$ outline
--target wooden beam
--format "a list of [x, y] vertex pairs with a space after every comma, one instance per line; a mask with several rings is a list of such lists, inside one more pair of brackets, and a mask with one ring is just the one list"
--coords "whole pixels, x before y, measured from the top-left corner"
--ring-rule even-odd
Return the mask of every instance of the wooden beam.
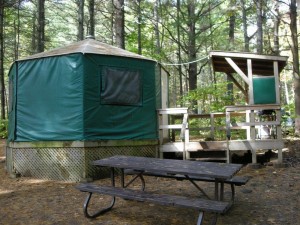
[[233, 74], [228, 73], [227, 74], [233, 82], [242, 92], [246, 97], [247, 95], [247, 91], [243, 88], [241, 84], [239, 83], [238, 82], [232, 75]]
[[245, 74], [237, 65], [231, 58], [225, 57], [227, 58], [225, 58], [228, 63], [241, 77], [249, 86], [249, 80], [247, 76]]
[[247, 59], [247, 66], [248, 72], [249, 84], [248, 82], [249, 88], [249, 102], [247, 102], [251, 105], [254, 104], [254, 99], [253, 84], [253, 80], [252, 65], [252, 61], [251, 59]]
[[278, 61], [275, 61], [273, 62], [274, 66], [274, 71], [275, 83], [276, 99], [276, 103], [279, 104], [280, 104], [280, 85], [279, 76], [278, 65]]

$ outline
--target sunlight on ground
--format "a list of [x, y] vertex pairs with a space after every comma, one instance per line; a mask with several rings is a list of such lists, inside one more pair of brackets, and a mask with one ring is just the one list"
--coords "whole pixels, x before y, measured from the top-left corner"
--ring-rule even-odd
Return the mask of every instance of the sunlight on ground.
[[0, 189], [0, 195], [4, 194], [8, 194], [13, 192], [13, 190], [10, 190]]
[[41, 184], [49, 182], [49, 180], [35, 179], [30, 179], [22, 181], [26, 184]]

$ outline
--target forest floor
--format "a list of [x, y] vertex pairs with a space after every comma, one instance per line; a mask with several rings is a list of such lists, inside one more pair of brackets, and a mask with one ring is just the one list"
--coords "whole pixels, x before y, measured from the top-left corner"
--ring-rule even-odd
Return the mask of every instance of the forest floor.
[[[4, 154], [0, 148], [0, 225], [39, 225], [43, 224], [68, 225], [85, 225], [89, 224], [108, 225], [185, 225], [196, 224], [198, 214], [197, 210], [162, 206], [153, 204], [128, 201], [118, 198], [113, 210], [93, 220], [84, 217], [82, 207], [86, 194], [75, 189], [76, 183], [34, 179], [25, 177], [12, 178], [5, 172], [5, 158]], [[256, 170], [245, 165], [238, 175], [251, 176], [250, 181], [244, 186], [236, 187], [236, 201], [232, 208], [229, 212], [218, 217], [217, 225], [300, 225], [300, 159], [288, 155], [285, 160], [289, 167], [284, 168], [275, 168], [271, 163]], [[148, 190], [178, 194], [192, 195], [199, 194], [193, 186], [187, 181], [175, 181], [170, 179], [146, 177], [146, 184]], [[209, 194], [213, 195], [213, 183], [200, 183]], [[102, 179], [94, 182], [100, 184], [109, 184], [110, 179]], [[209, 224], [210, 214], [205, 214], [205, 224]], [[225, 195], [229, 198], [230, 190], [226, 186]], [[106, 197], [100, 196], [98, 200], [105, 201]], [[139, 182], [136, 182], [136, 188], [139, 188]]]

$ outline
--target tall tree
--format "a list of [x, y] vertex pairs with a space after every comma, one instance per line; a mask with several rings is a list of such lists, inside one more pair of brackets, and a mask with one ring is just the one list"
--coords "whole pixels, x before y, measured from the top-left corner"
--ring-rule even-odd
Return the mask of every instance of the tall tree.
[[160, 5], [160, 0], [156, 0], [155, 2], [154, 11], [154, 17], [155, 21], [154, 22], [155, 38], [155, 53], [156, 55], [160, 55], [161, 51], [160, 35], [159, 24], [159, 11], [158, 9]]
[[273, 50], [275, 55], [279, 55], [280, 54], [279, 47], [279, 30], [280, 22], [281, 18], [279, 10], [279, 0], [275, 0], [275, 8], [274, 12], [275, 10], [274, 21], [274, 46]]
[[89, 21], [88, 34], [94, 37], [95, 37], [95, 1], [93, 0], [89, 0], [88, 3], [89, 17]]
[[1, 119], [5, 119], [6, 118], [5, 113], [5, 92], [4, 73], [4, 69], [3, 65], [4, 57], [4, 0], [0, 0], [0, 69], [1, 87]]
[[141, 27], [142, 29], [141, 22], [142, 24], [141, 5], [141, 0], [137, 0], [137, 9], [138, 19], [137, 17], [138, 21], [138, 41], [137, 39], [138, 45], [138, 54], [140, 54], [141, 56], [142, 52], [142, 32]]
[[37, 52], [43, 52], [45, 48], [45, 0], [38, 0], [38, 8], [37, 12], [38, 16], [37, 23]]
[[181, 48], [180, 41], [181, 43], [180, 30], [180, 15], [181, 1], [179, 0], [177, 0], [177, 24], [176, 22], [177, 28], [177, 38], [178, 42], [177, 46], [178, 50], [178, 60], [179, 64], [178, 66], [179, 80], [180, 92], [180, 96], [183, 96], [183, 77], [181, 61]]
[[195, 1], [193, 0], [189, 0], [187, 4], [188, 14], [188, 19], [187, 23], [188, 29], [187, 36], [188, 34], [188, 45], [187, 50], [189, 62], [193, 62], [188, 65], [189, 82], [189, 90], [195, 90], [197, 87], [197, 63], [195, 62], [196, 58], [197, 49], [196, 44], [196, 11], [195, 13], [196, 8]]
[[115, 14], [114, 26], [115, 34], [115, 39], [116, 45], [120, 48], [125, 49], [125, 19], [124, 4], [124, 0], [113, 0], [114, 4]]
[[79, 41], [84, 39], [84, 0], [76, 0], [76, 2], [78, 9], [77, 18], [78, 16], [78, 21], [77, 40]]
[[245, 0], [241, 0], [242, 14], [243, 31], [244, 39], [244, 50], [245, 52], [249, 52], [250, 51], [249, 46], [249, 42], [250, 42], [248, 34], [248, 30], [247, 17], [247, 10], [245, 2]]
[[258, 54], [262, 54], [263, 52], [263, 17], [262, 4], [262, 0], [255, 0], [256, 7], [257, 23], [257, 52]]
[[299, 60], [299, 55], [298, 42], [297, 21], [297, 9], [296, 0], [291, 0], [289, 5], [290, 9], [290, 23], [291, 37], [292, 41], [291, 44], [291, 48], [293, 60], [293, 72], [294, 84], [295, 104], [295, 135], [299, 136], [300, 134], [300, 81]]
[[235, 28], [235, 24], [236, 20], [235, 9], [234, 7], [236, 6], [236, 0], [232, 0], [230, 1], [229, 20], [229, 50], [234, 50], [234, 44]]

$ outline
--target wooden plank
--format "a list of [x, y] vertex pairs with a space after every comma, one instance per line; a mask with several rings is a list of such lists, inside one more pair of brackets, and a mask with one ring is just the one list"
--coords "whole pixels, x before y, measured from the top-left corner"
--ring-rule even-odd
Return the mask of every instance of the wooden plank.
[[274, 69], [275, 85], [276, 97], [276, 103], [279, 104], [280, 104], [280, 86], [278, 66], [278, 61], [274, 61], [273, 63]]
[[108, 186], [99, 186], [95, 184], [86, 183], [84, 184], [80, 184], [75, 187], [83, 192], [98, 193], [132, 200], [149, 202], [164, 205], [182, 207], [187, 208], [191, 208], [206, 212], [225, 213], [230, 207], [230, 203], [221, 201], [210, 200], [199, 198], [193, 198], [181, 196], [162, 194], [151, 193], [139, 190], [128, 189], [116, 187]]
[[241, 84], [235, 79], [231, 73], [227, 73], [227, 77], [228, 75], [232, 81], [244, 95], [246, 98], [247, 96], [247, 92]]
[[208, 141], [206, 142], [203, 141], [199, 142], [190, 142], [188, 146], [188, 150], [191, 151], [208, 150], [212, 149], [217, 150], [217, 149], [221, 150], [225, 150], [226, 148], [226, 142], [224, 141]]
[[[208, 118], [208, 120], [211, 116], [213, 114], [214, 118], [220, 118], [225, 117], [225, 113], [208, 113], [210, 114], [188, 114], [188, 116], [189, 118], [202, 119]], [[233, 117], [241, 116], [245, 116], [245, 112], [232, 112], [231, 115]], [[173, 115], [171, 116], [175, 119], [182, 119], [182, 115]]]
[[242, 168], [242, 164], [230, 164], [222, 163], [224, 164], [209, 162], [201, 162], [185, 160], [163, 159], [154, 158], [146, 157], [126, 156], [122, 155], [117, 155], [111, 157], [98, 160], [92, 162], [92, 165], [99, 166], [113, 167], [117, 168], [130, 169], [153, 172], [162, 172], [174, 174], [180, 174], [192, 176], [197, 176], [210, 177], [216, 179], [227, 179], [231, 178]]
[[176, 129], [181, 130], [182, 128], [182, 124], [175, 124], [171, 125], [161, 125], [160, 124], [159, 129]]
[[184, 150], [184, 143], [182, 142], [172, 142], [174, 143], [170, 143], [164, 144], [160, 146], [159, 145], [159, 150], [162, 152], [183, 152]]
[[247, 73], [249, 80], [249, 84], [248, 82], [249, 87], [248, 96], [248, 102], [249, 100], [248, 104], [254, 104], [254, 100], [253, 85], [253, 74], [252, 69], [253, 69], [252, 65], [252, 61], [251, 59], [247, 59], [247, 65], [248, 75]]
[[186, 129], [188, 129], [188, 115], [186, 112], [183, 116], [183, 119], [181, 127], [180, 137], [181, 139], [185, 139], [186, 137]]
[[159, 114], [163, 115], [164, 114], [182, 114], [187, 113], [188, 108], [167, 108], [165, 109], [159, 109], [157, 110]]
[[226, 109], [226, 112], [240, 111], [253, 110], [273, 110], [280, 109], [281, 106], [278, 104], [263, 104], [261, 105], [244, 105], [230, 106], [226, 106], [225, 111]]
[[[280, 149], [284, 148], [284, 144], [283, 140], [273, 139], [267, 139], [263, 140], [233, 140], [229, 141], [229, 150], [232, 151], [246, 150], [273, 149]], [[224, 150], [227, 148], [226, 141], [208, 141], [204, 142], [189, 142], [188, 146], [187, 147], [188, 151], [192, 151], [211, 150], [209, 149], [218, 150]], [[164, 152], [182, 152], [182, 151], [178, 145], [183, 143], [179, 142], [178, 141], [177, 145], [174, 143], [171, 145], [173, 146], [167, 145], [160, 146], [160, 150]]]
[[[266, 126], [277, 125], [277, 126], [281, 124], [279, 121], [268, 121], [264, 122], [238, 122], [236, 123], [237, 127], [253, 126], [257, 126], [255, 127], [258, 128], [261, 126]], [[232, 126], [233, 128], [236, 126]]]
[[225, 58], [228, 63], [241, 77], [244, 81], [246, 83], [249, 85], [249, 83], [250, 83], [248, 78], [244, 73], [235, 63], [231, 58], [227, 57], [225, 57]]
[[250, 53], [240, 52], [231, 52], [215, 51], [211, 51], [209, 55], [211, 57], [219, 56], [220, 57], [228, 57], [237, 58], [254, 59], [268, 61], [281, 61], [286, 62], [288, 58], [287, 56], [280, 56], [266, 55], [262, 55]]
[[273, 139], [268, 139], [266, 140], [237, 140], [229, 141], [229, 148], [231, 151], [240, 150], [257, 150], [262, 149], [266, 150], [269, 149], [280, 149], [284, 148], [284, 144], [283, 140]]

